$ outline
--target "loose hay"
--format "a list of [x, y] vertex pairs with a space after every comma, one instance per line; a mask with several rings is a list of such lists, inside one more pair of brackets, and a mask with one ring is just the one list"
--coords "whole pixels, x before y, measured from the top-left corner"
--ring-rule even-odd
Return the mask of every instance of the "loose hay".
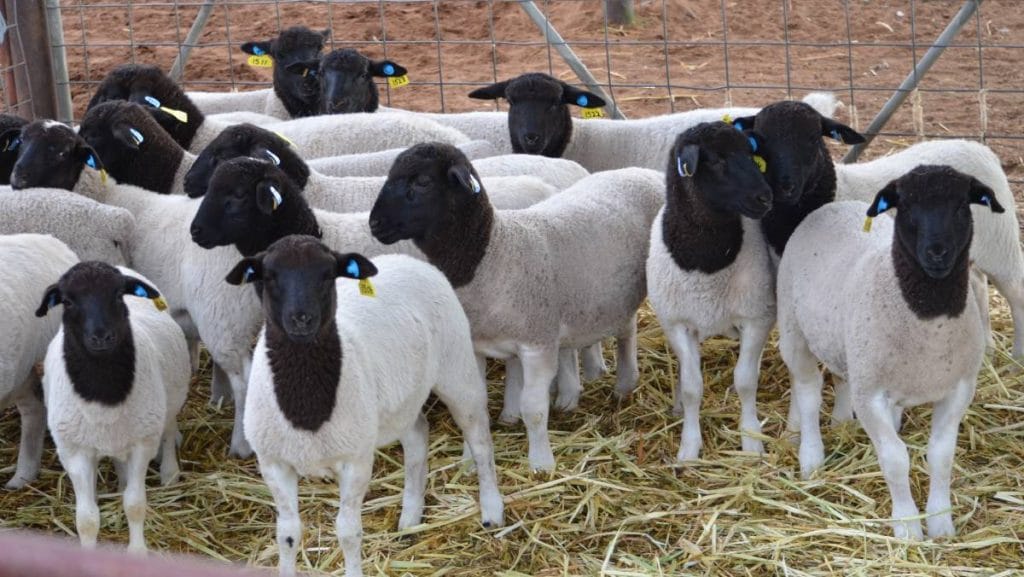
[[[952, 498], [958, 536], [949, 542], [910, 544], [893, 539], [884, 519], [891, 503], [870, 442], [855, 423], [823, 431], [828, 452], [824, 468], [811, 482], [799, 480], [795, 440], [783, 433], [788, 404], [788, 375], [772, 340], [765, 352], [759, 401], [767, 453], [762, 459], [739, 451], [737, 397], [727, 390], [738, 345], [718, 338], [704, 344], [706, 391], [702, 414], [705, 459], [690, 467], [674, 467], [681, 422], [670, 414], [677, 369], [653, 314], [646, 306], [640, 313], [641, 386], [622, 407], [612, 399], [613, 377], [586, 386], [579, 410], [570, 415], [551, 414], [551, 438], [559, 469], [551, 476], [528, 472], [524, 428], [493, 424], [499, 477], [506, 500], [507, 527], [486, 531], [478, 523], [476, 476], [460, 467], [461, 437], [441, 403], [431, 402], [430, 474], [424, 524], [401, 533], [396, 530], [401, 501], [401, 455], [398, 446], [380, 451], [364, 509], [364, 566], [369, 573], [424, 575], [822, 575], [1014, 575], [1024, 570], [1024, 392], [1009, 355], [1011, 323], [1007, 307], [998, 296], [992, 310], [998, 350], [985, 362], [974, 403], [961, 429]], [[207, 407], [209, 374], [202, 374], [182, 415], [181, 482], [167, 488], [158, 488], [154, 473], [149, 480], [146, 537], [152, 550], [198, 554], [220, 560], [267, 566], [276, 565], [273, 504], [253, 461], [227, 460], [232, 410]], [[39, 480], [23, 491], [0, 493], [0, 526], [74, 535], [73, 492], [49, 443]], [[343, 574], [341, 553], [333, 536], [338, 494], [334, 483], [303, 481], [299, 504], [306, 530], [299, 566], [336, 575]], [[914, 493], [922, 506], [928, 489], [924, 453], [930, 421], [927, 410], [909, 410], [903, 435], [911, 451]], [[127, 529], [109, 466], [101, 482], [102, 541], [126, 542]], [[0, 420], [0, 459], [4, 481], [13, 471], [19, 422], [11, 410]], [[492, 417], [501, 411], [500, 369], [490, 373]]]

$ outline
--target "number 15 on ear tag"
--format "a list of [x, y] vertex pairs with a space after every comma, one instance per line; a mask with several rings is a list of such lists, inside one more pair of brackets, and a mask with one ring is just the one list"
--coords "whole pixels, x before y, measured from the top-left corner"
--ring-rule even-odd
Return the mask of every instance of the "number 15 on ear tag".
[[374, 288], [371, 282], [368, 278], [364, 278], [359, 281], [358, 285], [359, 291], [362, 296], [371, 297], [376, 297], [376, 293]]
[[604, 110], [601, 108], [584, 108], [581, 112], [581, 118], [587, 119], [602, 118], [606, 116]]
[[273, 67], [273, 59], [268, 55], [250, 55], [247, 60], [247, 62], [250, 66], [257, 67], [261, 67], [266, 68]]
[[402, 76], [392, 77], [388, 77], [388, 83], [391, 88], [398, 88], [409, 84], [410, 80], [407, 74]]

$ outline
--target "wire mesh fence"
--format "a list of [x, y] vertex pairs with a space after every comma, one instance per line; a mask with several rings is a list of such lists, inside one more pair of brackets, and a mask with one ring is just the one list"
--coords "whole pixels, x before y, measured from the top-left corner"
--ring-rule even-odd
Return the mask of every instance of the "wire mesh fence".
[[27, 75], [24, 46], [21, 37], [21, 31], [18, 24], [18, 14], [17, 3], [13, 2], [8, 6], [0, 4], [0, 97], [2, 101], [4, 111], [16, 113], [20, 115], [32, 116], [32, 91], [27, 81]]
[[[963, 0], [761, 0], [745, 2], [722, 0], [636, 0], [636, 21], [628, 27], [609, 24], [604, 0], [545, 0], [535, 3], [626, 116], [631, 118], [724, 104], [755, 105], [816, 90], [835, 91], [847, 107], [839, 114], [856, 128], [864, 129], [963, 5]], [[382, 83], [382, 104], [418, 110], [457, 111], [487, 109], [501, 104], [470, 100], [466, 95], [473, 88], [526, 71], [541, 70], [575, 83], [576, 77], [524, 10], [523, 2], [508, 0], [361, 0], [326, 2], [268, 0], [50, 0], [59, 5], [75, 116], [80, 116], [95, 84], [113, 67], [124, 62], [155, 63], [169, 70], [201, 9], [210, 14], [182, 72], [182, 81], [188, 90], [246, 90], [270, 85], [270, 70], [249, 67], [239, 46], [246, 41], [268, 39], [290, 25], [332, 29], [330, 48], [354, 46], [372, 56], [394, 59], [410, 70], [411, 84], [395, 90]], [[1019, 150], [1024, 100], [1024, 77], [1017, 69], [1024, 56], [1024, 17], [1016, 0], [986, 0], [957, 33], [935, 65], [881, 131], [882, 142], [900, 143], [923, 137], [959, 137], [984, 140], [999, 152], [1012, 176], [1024, 176]]]

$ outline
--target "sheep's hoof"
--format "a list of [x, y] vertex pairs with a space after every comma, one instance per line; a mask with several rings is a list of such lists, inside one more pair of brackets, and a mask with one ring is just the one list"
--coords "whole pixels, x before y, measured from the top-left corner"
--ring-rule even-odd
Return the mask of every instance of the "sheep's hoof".
[[502, 412], [499, 416], [498, 420], [501, 424], [506, 425], [517, 425], [520, 419], [519, 415], [512, 413], [508, 413]]
[[549, 446], [544, 448], [536, 450], [531, 448], [529, 452], [529, 462], [531, 469], [535, 472], [544, 472], [549, 473], [554, 471], [555, 467], [555, 462], [553, 454]]
[[893, 526], [894, 536], [899, 539], [920, 541], [923, 540], [923, 533], [920, 521], [916, 519], [903, 521], [894, 521]]
[[567, 413], [575, 411], [578, 407], [580, 394], [577, 390], [577, 392], [563, 396], [562, 395], [558, 395], [555, 400], [555, 407], [558, 411]]
[[248, 459], [252, 457], [254, 453], [251, 447], [247, 441], [242, 441], [237, 443], [233, 443], [229, 450], [228, 457], [242, 459]]
[[24, 479], [18, 476], [15, 476], [7, 482], [4, 486], [6, 490], [11, 491], [19, 490], [25, 487], [31, 480]]

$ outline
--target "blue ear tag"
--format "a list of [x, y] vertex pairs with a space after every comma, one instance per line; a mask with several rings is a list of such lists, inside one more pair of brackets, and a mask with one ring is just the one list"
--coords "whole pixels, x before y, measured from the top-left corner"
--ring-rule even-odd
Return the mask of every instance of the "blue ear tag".
[[261, 56], [265, 54], [265, 51], [259, 47], [258, 46], [254, 46], [252, 50], [254, 55]]
[[478, 195], [481, 191], [481, 185], [477, 179], [471, 173], [470, 177], [470, 181], [473, 193]]
[[991, 200], [989, 196], [987, 195], [983, 195], [979, 198], [980, 202], [986, 206], [991, 207]]
[[243, 272], [243, 282], [246, 283], [250, 282], [251, 278], [255, 273], [255, 272], [252, 266], [250, 266]]
[[270, 186], [269, 190], [273, 198], [273, 210], [275, 210], [283, 203], [283, 199], [280, 193], [275, 186]]
[[841, 137], [836, 129], [832, 129], [830, 133], [830, 136], [835, 140], [842, 142], [842, 138]]
[[55, 293], [51, 293], [47, 305], [47, 309], [53, 308], [53, 307], [57, 306], [58, 303], [57, 298], [57, 294]]
[[360, 270], [357, 262], [353, 259], [349, 261], [346, 270], [347, 274], [354, 278], [358, 278], [360, 275]]
[[12, 152], [16, 150], [20, 144], [21, 140], [20, 137], [15, 137], [8, 142], [3, 151], [10, 151]]
[[890, 207], [884, 197], [880, 197], [878, 201], [876, 209], [878, 213], [882, 213]]
[[144, 138], [141, 132], [134, 128], [129, 128], [129, 131], [135, 141], [137, 145], [144, 142]]
[[267, 157], [272, 161], [274, 165], [280, 165], [280, 158], [275, 154], [269, 150], [264, 151]]
[[161, 105], [160, 101], [156, 98], [148, 95], [143, 98], [147, 103], [156, 108], [159, 108]]
[[147, 290], [141, 285], [136, 285], [133, 292], [134, 295], [139, 297], [146, 298], [149, 296]]
[[589, 101], [588, 97], [585, 95], [580, 94], [582, 95], [579, 95], [576, 101], [577, 105], [582, 106], [580, 107], [585, 107], [588, 105]]
[[758, 148], [758, 146], [755, 138], [751, 136], [748, 136], [748, 141], [750, 144], [751, 148], [753, 152], [757, 152]]
[[382, 69], [385, 75], [388, 76], [392, 76], [395, 72], [394, 66], [389, 63], [384, 65]]
[[93, 169], [97, 169], [97, 164], [95, 158], [91, 153], [87, 158], [85, 162], [86, 162], [86, 165]]
[[733, 124], [734, 128], [741, 132], [745, 129], [744, 128], [741, 122], [737, 121], [736, 120]]
[[677, 171], [680, 176], [685, 178], [692, 177], [693, 173], [689, 169], [688, 165], [683, 163], [680, 156], [678, 155], [676, 156], [677, 166]]

